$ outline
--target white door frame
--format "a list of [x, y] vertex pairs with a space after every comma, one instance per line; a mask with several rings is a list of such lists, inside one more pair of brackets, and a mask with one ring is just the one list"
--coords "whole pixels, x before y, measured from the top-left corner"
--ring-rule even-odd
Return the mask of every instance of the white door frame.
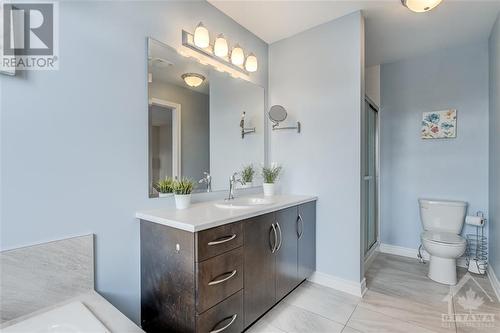
[[176, 103], [161, 99], [157, 98], [150, 98], [149, 103], [150, 106], [155, 105], [172, 109], [172, 173], [173, 177], [181, 178], [181, 125], [181, 104]]

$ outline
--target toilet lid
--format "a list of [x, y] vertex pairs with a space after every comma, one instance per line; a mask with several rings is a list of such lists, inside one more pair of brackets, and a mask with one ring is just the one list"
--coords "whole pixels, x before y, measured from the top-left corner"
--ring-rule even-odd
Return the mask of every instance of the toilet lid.
[[436, 231], [426, 231], [422, 233], [422, 238], [431, 241], [439, 243], [448, 244], [461, 244], [466, 242], [465, 238], [464, 238], [459, 235], [452, 233], [448, 232]]

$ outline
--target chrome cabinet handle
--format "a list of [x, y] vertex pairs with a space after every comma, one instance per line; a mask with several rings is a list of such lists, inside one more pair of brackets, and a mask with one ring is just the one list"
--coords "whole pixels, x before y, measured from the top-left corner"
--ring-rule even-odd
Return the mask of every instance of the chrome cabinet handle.
[[238, 236], [235, 234], [232, 235], [227, 237], [220, 238], [214, 241], [213, 241], [206, 243], [210, 246], [212, 246], [228, 242], [236, 238]]
[[278, 245], [276, 249], [276, 251], [277, 253], [280, 249], [282, 245], [282, 231], [280, 226], [278, 222], [277, 221], [276, 225], [279, 232], [279, 241]]
[[[297, 234], [299, 240], [302, 237], [304, 229], [303, 223], [304, 223], [301, 215], [299, 213], [297, 221]], [[300, 233], [299, 230], [299, 221], [300, 223]]]
[[[209, 282], [208, 283], [209, 286], [211, 286], [219, 284], [224, 282], [232, 278], [236, 275], [237, 271], [238, 270], [233, 270], [230, 274], [230, 275], [222, 279], [218, 280], [213, 280]], [[228, 274], [229, 273], [225, 273], [223, 274], [218, 276], [218, 277], [224, 275]]]
[[214, 327], [215, 327], [221, 323], [222, 322], [230, 318], [231, 318], [231, 320], [228, 324], [223, 327], [219, 329], [210, 331], [210, 333], [219, 333], [225, 330], [231, 326], [233, 324], [237, 317], [237, 314], [235, 314], [231, 317], [225, 318], [221, 321], [217, 323]]
[[275, 242], [271, 243], [271, 238], [270, 236], [270, 240], [271, 252], [275, 254], [277, 242], [277, 233], [276, 228], [274, 224], [273, 225], [272, 223], [270, 232], [273, 231], [274, 235], [274, 241]]

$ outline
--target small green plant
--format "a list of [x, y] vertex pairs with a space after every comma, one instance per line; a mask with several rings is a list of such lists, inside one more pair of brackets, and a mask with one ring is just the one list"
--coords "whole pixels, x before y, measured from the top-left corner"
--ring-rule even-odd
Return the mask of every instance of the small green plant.
[[195, 184], [191, 179], [187, 178], [183, 178], [179, 180], [175, 180], [174, 183], [173, 190], [175, 194], [180, 195], [184, 195], [191, 194], [192, 191]]
[[270, 167], [263, 167], [262, 170], [262, 176], [264, 179], [264, 183], [275, 183], [279, 176], [282, 170], [282, 166], [273, 163]]
[[154, 187], [159, 193], [172, 193], [173, 191], [174, 180], [172, 178], [168, 177], [167, 177], [166, 178], [157, 182]]
[[252, 183], [254, 175], [255, 175], [255, 169], [253, 165], [251, 164], [249, 165], [244, 166], [241, 172], [241, 178], [242, 184], [248, 184]]

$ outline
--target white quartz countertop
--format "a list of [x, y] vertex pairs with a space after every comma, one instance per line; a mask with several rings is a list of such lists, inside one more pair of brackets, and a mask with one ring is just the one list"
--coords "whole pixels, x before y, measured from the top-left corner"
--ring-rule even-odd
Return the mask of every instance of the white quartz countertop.
[[0, 327], [0, 331], [10, 326], [59, 307], [76, 301], [80, 302], [89, 309], [96, 318], [112, 333], [144, 333], [144, 331], [123, 314], [99, 294], [94, 291], [89, 291], [89, 292], [48, 307], [1, 324]]
[[[214, 204], [224, 202], [224, 200], [210, 201], [192, 204], [188, 209], [180, 210], [173, 208], [158, 209], [154, 210], [136, 212], [136, 218], [152, 222], [191, 232], [195, 232], [211, 228], [249, 218], [305, 203], [317, 200], [316, 196], [292, 195], [277, 195], [270, 197], [264, 197], [272, 202], [270, 204], [250, 206], [245, 208], [238, 208], [238, 209], [218, 207]], [[264, 198], [263, 195], [257, 195], [247, 196], [253, 198]]]

